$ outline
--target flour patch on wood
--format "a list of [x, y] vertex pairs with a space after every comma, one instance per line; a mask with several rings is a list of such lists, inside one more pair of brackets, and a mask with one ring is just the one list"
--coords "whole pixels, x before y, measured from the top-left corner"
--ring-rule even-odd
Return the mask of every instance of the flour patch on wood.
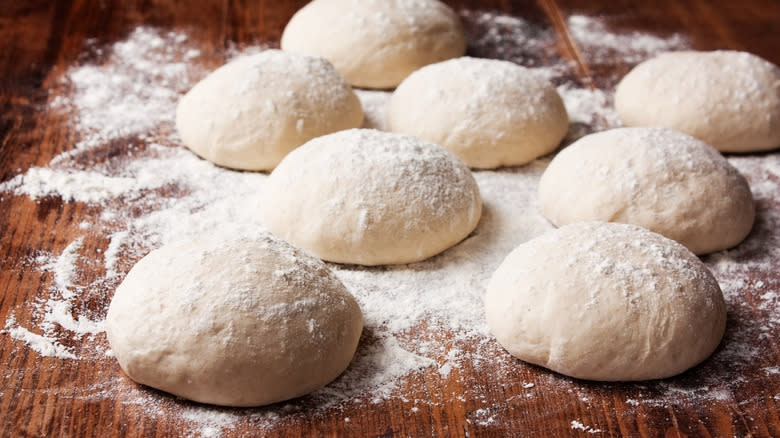
[[688, 47], [688, 42], [681, 34], [673, 34], [664, 37], [640, 31], [622, 32], [615, 32], [610, 30], [608, 25], [604, 19], [583, 15], [575, 14], [567, 17], [567, 26], [575, 43], [579, 46], [586, 59], [586, 62], [594, 64], [637, 63], [652, 56], [663, 52], [682, 49]]
[[59, 343], [58, 339], [31, 332], [31, 331], [17, 324], [13, 316], [11, 316], [7, 319], [4, 332], [6, 332], [11, 338], [24, 343], [31, 349], [44, 357], [53, 357], [61, 359], [76, 359], [76, 355], [71, 350]]
[[571, 423], [571, 429], [576, 430], [582, 431], [588, 433], [594, 434], [603, 432], [602, 431], [601, 429], [592, 428], [594, 427], [584, 425], [581, 421], [577, 420], [572, 420]]
[[129, 231], [118, 231], [110, 235], [110, 241], [108, 246], [104, 253], [104, 258], [106, 274], [106, 278], [112, 278], [118, 276], [117, 268], [117, 264], [120, 259], [122, 249], [129, 237]]
[[78, 253], [82, 246], [84, 237], [80, 237], [68, 244], [60, 255], [52, 262], [44, 266], [44, 269], [52, 272], [54, 276], [54, 283], [57, 290], [62, 297], [66, 299], [73, 298], [77, 292], [73, 290], [74, 286], [73, 282], [77, 274], [76, 262], [78, 258]]
[[172, 126], [179, 94], [187, 90], [193, 81], [193, 70], [191, 66], [200, 56], [200, 50], [188, 45], [188, 35], [177, 32], [167, 32], [148, 27], [137, 27], [127, 38], [108, 47], [96, 47], [94, 41], [89, 49], [94, 55], [106, 57], [106, 61], [98, 65], [89, 64], [73, 67], [62, 79], [62, 83], [72, 90], [70, 96], [57, 96], [51, 103], [53, 109], [69, 110], [77, 116], [70, 121], [80, 137], [72, 151], [59, 157], [57, 161], [65, 160], [76, 152], [105, 145], [107, 139], [117, 139], [135, 136], [146, 138], [162, 124]]

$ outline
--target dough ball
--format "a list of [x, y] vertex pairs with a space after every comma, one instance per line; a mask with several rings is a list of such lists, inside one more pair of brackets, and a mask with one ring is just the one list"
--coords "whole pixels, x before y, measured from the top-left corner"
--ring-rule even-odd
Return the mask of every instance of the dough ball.
[[362, 126], [363, 115], [360, 103], [350, 87], [328, 61], [321, 58], [286, 53], [278, 50], [267, 50], [258, 54], [240, 58], [216, 70], [192, 88], [179, 102], [176, 117], [176, 125], [184, 144], [201, 157], [225, 167], [248, 170], [271, 170], [289, 152], [312, 138], [337, 131]]
[[152, 252], [138, 262], [117, 289], [108, 311], [105, 324], [109, 342], [123, 370], [134, 381], [198, 402], [232, 406], [251, 406], [264, 405], [304, 395], [329, 383], [347, 368], [356, 349], [363, 325], [359, 306], [343, 285], [322, 262], [282, 241], [266, 236], [228, 240], [211, 239], [168, 245]]
[[615, 96], [615, 105], [619, 117], [625, 126], [661, 126], [678, 130], [698, 138], [724, 152], [749, 152], [767, 150], [780, 147], [780, 68], [767, 61], [749, 53], [734, 51], [720, 51], [706, 52], [684, 51], [667, 53], [641, 63], [628, 73], [618, 85]]
[[387, 122], [391, 131], [414, 135], [441, 145], [453, 152], [468, 165], [475, 168], [492, 168], [525, 164], [556, 149], [568, 130], [568, 117], [562, 99], [549, 81], [528, 69], [507, 61], [463, 57], [427, 66], [410, 75], [396, 90], [391, 99]]
[[552, 161], [542, 176], [539, 186], [539, 202], [542, 213], [557, 226], [583, 221], [603, 221], [629, 223], [644, 227], [681, 243], [697, 254], [708, 253], [736, 246], [750, 233], [755, 217], [753, 198], [746, 179], [714, 149], [701, 141], [679, 132], [663, 128], [620, 128], [585, 136], [560, 152]]
[[309, 251], [321, 258], [332, 262], [371, 265], [412, 263], [430, 257], [460, 242], [475, 228], [481, 215], [481, 199], [477, 183], [467, 167], [453, 155], [440, 147], [414, 137], [371, 130], [349, 130], [314, 139], [286, 157], [266, 180], [264, 218], [265, 224], [272, 233]]
[[466, 41], [459, 18], [449, 7], [437, 0], [314, 0], [298, 11], [289, 22], [284, 30], [281, 40], [282, 50], [324, 56], [341, 72], [350, 84], [361, 87], [374, 88], [393, 88], [412, 72], [425, 65], [464, 55], [466, 48]]
[[664, 378], [681, 373], [706, 359], [717, 347], [725, 330], [726, 306], [719, 285], [703, 263], [687, 249], [673, 241], [634, 225], [597, 222], [571, 224], [547, 233], [516, 248], [503, 262], [494, 274], [488, 286], [485, 300], [488, 325], [500, 344], [513, 355], [523, 360], [575, 378], [605, 381], [628, 381]]

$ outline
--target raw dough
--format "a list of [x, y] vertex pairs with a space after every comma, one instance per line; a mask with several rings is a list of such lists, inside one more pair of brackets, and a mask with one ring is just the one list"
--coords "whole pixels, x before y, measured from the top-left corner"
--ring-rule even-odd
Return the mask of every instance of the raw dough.
[[418, 136], [441, 145], [453, 152], [472, 168], [491, 168], [524, 164], [557, 148], [569, 128], [567, 113], [561, 98], [549, 81], [528, 69], [507, 61], [463, 57], [427, 66], [409, 76], [393, 94], [388, 114], [389, 130]]
[[690, 136], [664, 128], [620, 128], [585, 136], [563, 150], [554, 158], [542, 176], [539, 186], [539, 202], [542, 213], [557, 226], [582, 221], [609, 221], [635, 224], [649, 229], [681, 243], [697, 254], [708, 253], [736, 246], [748, 235], [754, 222], [755, 212], [751, 191], [744, 177], [713, 148]]
[[459, 18], [449, 7], [437, 0], [314, 0], [298, 11], [286, 26], [281, 39], [281, 46], [283, 50], [322, 56], [330, 60], [352, 85], [370, 88], [393, 88], [412, 72], [425, 65], [463, 55], [466, 49], [466, 41]]
[[500, 344], [518, 358], [576, 378], [606, 381], [626, 381], [664, 378], [678, 374], [701, 362], [715, 350], [725, 330], [726, 307], [719, 285], [703, 263], [687, 249], [673, 241], [634, 225], [595, 222], [573, 224], [551, 231], [516, 248], [504, 261], [494, 274], [488, 286], [485, 300], [488, 325]]
[[353, 357], [362, 329], [362, 318], [359, 306], [343, 285], [322, 262], [278, 239], [266, 235], [258, 237], [223, 240], [212, 239], [168, 245], [151, 252], [134, 266], [117, 290], [109, 308], [105, 324], [109, 342], [123, 370], [133, 380], [198, 402], [232, 406], [251, 406], [264, 405], [304, 395], [325, 385], [344, 371]]
[[720, 51], [706, 52], [684, 51], [666, 53], [642, 63], [629, 72], [618, 85], [615, 96], [615, 105], [619, 117], [625, 126], [662, 126], [678, 130], [698, 138], [724, 152], [749, 152], [780, 148], [780, 69], [771, 63], [749, 53], [734, 51]]
[[240, 58], [216, 70], [192, 88], [181, 100], [177, 108], [176, 125], [184, 144], [201, 157], [225, 167], [248, 170], [269, 170], [274, 168], [288, 152], [312, 138], [337, 131], [361, 126], [363, 118], [360, 102], [349, 86], [328, 61], [321, 58], [297, 55], [275, 50], [267, 50], [258, 54]]
[[414, 137], [371, 130], [349, 130], [314, 139], [288, 155], [271, 174], [266, 183], [264, 216], [265, 224], [272, 233], [309, 251], [322, 259], [334, 262], [370, 265], [411, 263], [428, 258], [458, 243], [474, 229], [481, 215], [481, 197], [475, 180], [467, 167], [452, 154], [438, 146]]

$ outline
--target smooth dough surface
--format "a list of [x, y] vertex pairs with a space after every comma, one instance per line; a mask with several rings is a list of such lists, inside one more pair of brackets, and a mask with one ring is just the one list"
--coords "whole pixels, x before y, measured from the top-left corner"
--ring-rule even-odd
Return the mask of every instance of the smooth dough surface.
[[613, 129], [585, 136], [563, 150], [554, 158], [543, 174], [539, 186], [539, 203], [542, 213], [557, 226], [583, 221], [603, 221], [629, 223], [644, 227], [677, 241], [699, 255], [737, 246], [749, 233], [754, 223], [755, 210], [751, 191], [745, 178], [716, 150], [695, 138], [670, 129], [638, 127]]
[[184, 144], [198, 155], [221, 166], [246, 170], [272, 170], [288, 152], [313, 138], [337, 131], [361, 126], [363, 118], [360, 102], [350, 87], [328, 61], [321, 58], [286, 53], [278, 50], [267, 50], [258, 54], [239, 58], [217, 69], [193, 87], [179, 102], [176, 115], [176, 126]]
[[459, 18], [455, 12], [438, 0], [314, 0], [299, 10], [285, 27], [281, 40], [282, 50], [323, 56], [328, 59], [351, 85], [369, 88], [393, 88], [412, 72], [425, 65], [464, 55], [466, 48], [466, 41]]
[[271, 236], [225, 240], [213, 239], [167, 245], [150, 253], [135, 265], [118, 288], [109, 308], [105, 324], [109, 342], [123, 370], [134, 381], [198, 402], [232, 406], [255, 406], [268, 404], [304, 395], [325, 385], [346, 369], [356, 349], [363, 323], [359, 306], [343, 285], [320, 260]]
[[348, 130], [315, 139], [289, 154], [266, 180], [264, 222], [272, 233], [309, 251], [322, 259], [334, 262], [370, 265], [411, 263], [428, 258], [454, 245], [466, 237], [476, 226], [481, 215], [482, 202], [476, 181], [467, 167], [451, 153], [436, 145], [414, 137], [372, 130]]
[[562, 99], [549, 81], [528, 69], [507, 61], [463, 57], [427, 66], [410, 75], [393, 93], [387, 119], [389, 130], [414, 135], [441, 145], [454, 153], [472, 168], [492, 168], [525, 164], [556, 149], [568, 130], [568, 117]]
[[750, 53], [734, 51], [715, 51], [709, 52], [683, 51], [666, 53], [641, 63], [625, 76], [618, 85], [615, 96], [615, 108], [624, 126], [661, 126], [678, 130], [698, 138], [724, 152], [748, 152], [768, 150], [780, 147], [780, 69], [771, 63]]
[[596, 222], [569, 225], [549, 232], [518, 247], [507, 257], [494, 274], [488, 286], [485, 301], [488, 326], [500, 344], [511, 354], [523, 360], [575, 378], [604, 381], [628, 381], [664, 378], [681, 373], [706, 359], [717, 347], [725, 330], [726, 308], [722, 293], [714, 277], [696, 256], [676, 242], [634, 225]]

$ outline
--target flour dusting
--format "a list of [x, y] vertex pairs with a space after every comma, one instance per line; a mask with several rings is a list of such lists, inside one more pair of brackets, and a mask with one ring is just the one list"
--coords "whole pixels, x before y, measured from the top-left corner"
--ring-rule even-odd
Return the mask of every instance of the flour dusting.
[[609, 64], [622, 63], [631, 64], [640, 62], [652, 56], [666, 51], [679, 50], [688, 46], [687, 40], [679, 34], [675, 34], [665, 37], [638, 31], [619, 33], [610, 31], [605, 21], [598, 18], [575, 14], [568, 17], [567, 26], [575, 43], [580, 45], [587, 62], [595, 64]]
[[571, 427], [573, 430], [577, 430], [589, 433], [594, 434], [602, 432], [600, 429], [592, 428], [594, 427], [584, 425], [583, 423], [577, 420], [572, 420], [571, 423]]
[[191, 86], [194, 78], [201, 74], [190, 66], [200, 55], [200, 50], [187, 44], [188, 35], [178, 32], [167, 32], [139, 26], [124, 40], [107, 47], [93, 47], [95, 55], [107, 57], [106, 61], [98, 65], [87, 64], [71, 69], [63, 79], [64, 84], [72, 88], [69, 96], [59, 95], [53, 99], [51, 105], [53, 109], [71, 110], [75, 115], [71, 122], [81, 138], [71, 151], [55, 158], [55, 162], [67, 160], [79, 151], [106, 145], [106, 140], [136, 137], [140, 140], [147, 139], [162, 126], [172, 126], [179, 95]]
[[356, 89], [355, 92], [362, 104], [364, 115], [364, 122], [362, 128], [369, 129], [386, 130], [386, 118], [387, 108], [389, 104], [392, 93], [386, 91], [372, 90]]
[[[137, 405], [148, 416], [180, 420], [191, 435], [212, 437], [243, 424], [269, 431], [286, 422], [300, 422], [350, 406], [391, 400], [407, 402], [412, 392], [415, 409], [446, 403], [486, 403], [485, 381], [477, 381], [468, 369], [486, 370], [489, 385], [521, 385], [522, 395], [469, 412], [466, 421], [490, 428], [502, 422], [506, 413], [544, 396], [545, 392], [576, 394], [587, 409], [596, 394], [619, 387], [629, 412], [655, 406], [682, 406], [730, 397], [740, 401], [742, 384], [761, 378], [738, 373], [768, 354], [769, 341], [780, 336], [780, 285], [770, 279], [780, 257], [780, 209], [777, 204], [780, 163], [776, 155], [732, 157], [728, 160], [746, 175], [757, 201], [758, 219], [752, 234], [741, 246], [703, 258], [721, 285], [728, 303], [729, 321], [725, 340], [713, 357], [683, 378], [637, 384], [590, 384], [545, 372], [536, 374], [530, 387], [529, 368], [505, 353], [489, 336], [483, 314], [482, 296], [488, 279], [512, 248], [553, 228], [538, 212], [536, 193], [539, 179], [550, 160], [548, 156], [521, 167], [474, 172], [484, 203], [483, 217], [473, 234], [456, 246], [426, 261], [409, 265], [373, 267], [329, 264], [355, 296], [364, 312], [366, 329], [355, 359], [346, 374], [313, 395], [264, 408], [239, 410], [196, 405], [135, 385], [123, 376], [101, 377], [89, 388], [77, 388], [69, 396]], [[182, 147], [172, 127], [178, 98], [213, 67], [187, 34], [139, 26], [123, 40], [105, 47], [92, 45], [87, 52], [104, 58], [104, 62], [73, 65], [53, 87], [50, 111], [68, 116], [66, 128], [78, 141], [44, 167], [32, 168], [1, 184], [3, 196], [22, 196], [37, 201], [56, 197], [64, 203], [83, 203], [96, 213], [79, 218], [79, 237], [48, 252], [30, 254], [27, 263], [46, 285], [32, 302], [20, 304], [14, 314], [31, 314], [30, 320], [18, 321], [11, 315], [6, 316], [4, 333], [60, 367], [75, 367], [81, 359], [99, 362], [108, 370], [117, 367], [102, 333], [102, 320], [114, 290], [135, 262], [156, 247], [206, 234], [253, 234], [265, 226], [258, 220], [267, 173], [235, 172], [209, 164]], [[592, 131], [616, 126], [611, 91], [583, 85], [572, 77], [577, 64], [557, 54], [555, 33], [550, 26], [490, 11], [461, 11], [468, 37], [470, 55], [510, 60], [534, 69], [557, 84], [572, 122], [567, 142]], [[658, 51], [685, 46], [684, 37], [612, 33], [599, 18], [571, 16], [572, 37], [589, 60], [633, 64]], [[359, 92], [371, 126], [381, 128], [389, 92]], [[437, 379], [456, 381], [466, 392], [426, 395]], [[601, 432], [577, 419], [570, 422], [573, 430], [591, 433]], [[229, 56], [258, 52], [260, 45], [227, 51]], [[763, 375], [776, 373], [775, 364], [762, 362]], [[100, 311], [90, 311], [88, 303], [99, 303]], [[121, 146], [122, 154], [109, 153]], [[93, 161], [104, 154], [110, 159]]]
[[25, 343], [30, 348], [45, 357], [54, 357], [62, 359], [77, 359], [77, 356], [71, 351], [60, 343], [57, 339], [34, 333], [16, 323], [12, 315], [7, 319], [5, 332], [12, 338]]

